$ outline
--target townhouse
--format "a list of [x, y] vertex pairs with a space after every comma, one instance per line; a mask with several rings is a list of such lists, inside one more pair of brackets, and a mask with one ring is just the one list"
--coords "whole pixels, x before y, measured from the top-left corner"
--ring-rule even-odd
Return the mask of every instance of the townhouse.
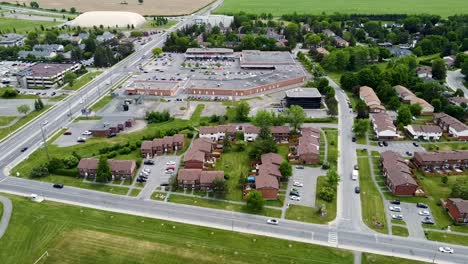
[[299, 137], [297, 146], [293, 149], [292, 158], [298, 162], [302, 164], [318, 164], [320, 161], [320, 129], [316, 128], [309, 127], [307, 128], [301, 128], [301, 136]]
[[278, 197], [278, 193], [280, 185], [280, 180], [282, 176], [279, 170], [279, 167], [283, 160], [280, 154], [273, 153], [269, 153], [261, 155], [261, 163], [256, 165], [257, 174], [255, 177], [255, 189], [262, 193], [263, 199], [268, 200], [276, 200]]
[[410, 196], [415, 194], [418, 188], [418, 184], [412, 176], [411, 170], [409, 166], [405, 160], [399, 153], [391, 151], [386, 151], [382, 153], [380, 159], [383, 175], [385, 178], [385, 183], [388, 188], [394, 195], [399, 196]]
[[420, 139], [425, 140], [439, 140], [442, 135], [442, 130], [440, 127], [433, 125], [409, 125], [404, 127], [406, 132], [412, 138], [416, 140]]
[[143, 141], [141, 147], [141, 153], [143, 157], [148, 157], [148, 158], [152, 157], [156, 155], [161, 155], [167, 153], [169, 153], [180, 150], [184, 148], [185, 135], [181, 134], [177, 134], [172, 136], [166, 136], [162, 138], [156, 138], [151, 141]]
[[[137, 167], [135, 160], [107, 160], [111, 171], [112, 177], [115, 180], [126, 179], [124, 180], [132, 179], [135, 173]], [[85, 177], [88, 179], [93, 179], [97, 176], [97, 172], [99, 160], [95, 158], [84, 158], [79, 161], [78, 168], [79, 176], [84, 178]]]
[[193, 141], [191, 146], [184, 156], [184, 167], [187, 169], [202, 169], [209, 165], [213, 165], [212, 156], [212, 152], [214, 148], [212, 141], [208, 139], [204, 138], [198, 138]]
[[199, 137], [202, 138], [209, 139], [213, 141], [218, 141], [223, 140], [227, 136], [229, 140], [234, 140], [237, 132], [237, 127], [233, 125], [219, 125], [217, 126], [203, 126], [199, 128]]
[[412, 161], [415, 167], [422, 170], [426, 173], [436, 172], [437, 173], [454, 173], [460, 173], [464, 171], [468, 166], [468, 151], [437, 151], [435, 152], [415, 152]]
[[448, 213], [453, 220], [457, 223], [466, 224], [468, 224], [468, 200], [464, 200], [459, 198], [448, 198], [446, 201], [444, 206], [448, 212]]
[[451, 116], [444, 113], [438, 113], [434, 115], [433, 122], [440, 127], [443, 131], [447, 133], [449, 137], [451, 137], [455, 138], [459, 140], [468, 140], [468, 126], [457, 119]]
[[258, 135], [260, 132], [260, 128], [259, 128], [255, 126], [248, 125], [243, 127], [244, 137], [244, 141], [246, 141], [250, 142], [255, 141], [258, 136]]
[[414, 105], [412, 104], [417, 104], [421, 106], [421, 113], [426, 115], [433, 114], [434, 110], [433, 106], [423, 99], [418, 97], [411, 91], [407, 88], [403, 86], [399, 85], [393, 87], [401, 101], [404, 103]]
[[359, 95], [360, 99], [364, 101], [369, 110], [370, 113], [379, 113], [385, 111], [385, 107], [382, 105], [380, 100], [371, 87], [365, 86], [361, 86], [359, 90]]
[[180, 169], [178, 173], [177, 180], [179, 188], [200, 189], [204, 191], [208, 191], [213, 189], [213, 183], [217, 180], [224, 180], [224, 171], [205, 171], [201, 169]]
[[290, 128], [287, 126], [275, 126], [271, 127], [271, 133], [275, 141], [279, 143], [285, 143], [289, 142], [290, 134]]
[[370, 115], [370, 119], [372, 123], [373, 130], [377, 139], [381, 140], [388, 139], [395, 139], [399, 137], [396, 126], [393, 123], [393, 121], [391, 117], [386, 113], [375, 113], [377, 114], [372, 114]]

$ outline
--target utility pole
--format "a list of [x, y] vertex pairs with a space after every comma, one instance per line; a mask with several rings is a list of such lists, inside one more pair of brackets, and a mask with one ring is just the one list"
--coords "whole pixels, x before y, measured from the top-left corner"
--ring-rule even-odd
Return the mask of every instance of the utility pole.
[[50, 157], [47, 146], [46, 137], [44, 131], [44, 125], [47, 123], [45, 122], [40, 124], [41, 132], [43, 140], [43, 144], [45, 149], [48, 161], [50, 161]]

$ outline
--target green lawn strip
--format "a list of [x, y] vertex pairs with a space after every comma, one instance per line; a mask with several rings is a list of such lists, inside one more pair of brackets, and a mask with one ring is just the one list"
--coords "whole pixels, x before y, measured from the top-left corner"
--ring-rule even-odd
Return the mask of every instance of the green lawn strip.
[[337, 129], [331, 128], [322, 128], [322, 129], [325, 133], [327, 138], [328, 148], [328, 160], [329, 164], [335, 166], [337, 165], [338, 153], [338, 146], [337, 148], [338, 142], [338, 133]]
[[91, 111], [96, 112], [101, 109], [110, 102], [113, 98], [111, 95], [106, 95], [103, 97], [95, 103], [90, 107]]
[[138, 28], [142, 30], [155, 29], [168, 29], [172, 27], [173, 26], [179, 22], [176, 20], [168, 20], [168, 22], [166, 24], [162, 25], [154, 25], [151, 23], [156, 23], [156, 21], [155, 21], [150, 18], [149, 18], [145, 24], [142, 27]]
[[89, 117], [84, 116], [80, 116], [76, 118], [72, 121], [74, 122], [78, 122], [84, 120], [100, 120], [103, 118], [100, 116], [87, 116]]
[[[153, 192], [151, 196], [151, 199], [156, 200], [163, 201], [168, 194], [164, 192], [160, 192], [156, 191], [157, 192]], [[163, 197], [165, 198], [161, 198], [161, 195], [165, 196]]]
[[289, 145], [287, 144], [279, 144], [277, 145], [278, 147], [278, 154], [280, 154], [283, 158], [283, 159], [287, 160], [288, 159], [289, 149]]
[[407, 259], [400, 258], [381, 255], [379, 255], [368, 253], [363, 253], [362, 256], [362, 264], [423, 264], [428, 262], [424, 262]]
[[404, 227], [398, 226], [392, 226], [392, 234], [398, 236], [407, 237], [409, 236], [408, 229]]
[[[333, 202], [327, 202], [323, 200], [316, 196], [316, 203], [315, 201], [316, 208], [297, 205], [290, 205], [286, 212], [286, 219], [319, 224], [325, 224], [335, 219], [336, 217], [337, 204], [336, 193]], [[326, 176], [319, 176], [317, 179], [317, 194], [319, 189], [327, 184], [326, 180]], [[325, 205], [327, 216], [322, 217], [319, 209], [321, 205]]]
[[192, 114], [190, 119], [193, 123], [194, 124], [198, 124], [200, 123], [201, 115], [205, 107], [205, 105], [203, 104], [198, 104], [196, 107], [196, 108]]
[[468, 236], [458, 235], [454, 234], [450, 234], [437, 232], [425, 231], [426, 237], [430, 240], [449, 243], [453, 244], [457, 244], [461, 245], [468, 246]]
[[189, 263], [195, 261], [202, 264], [215, 263], [250, 263], [254, 260], [258, 263], [297, 263], [301, 264], [318, 263], [335, 263], [340, 264], [351, 263], [353, 259], [352, 252], [334, 248], [302, 243], [268, 237], [240, 233], [167, 221], [67, 205], [47, 201], [40, 203], [34, 203], [24, 198], [7, 195], [12, 199], [14, 208], [10, 224], [4, 236], [0, 241], [0, 258], [3, 263], [33, 263], [46, 251], [50, 254], [43, 260], [48, 263], [90, 264], [95, 263]]
[[363, 145], [367, 144], [366, 137], [364, 136], [360, 137], [356, 137], [356, 142], [357, 144], [361, 144]]
[[[378, 190], [375, 185], [371, 176], [369, 160], [368, 157], [358, 157], [359, 173], [359, 183], [361, 191], [360, 193], [362, 213], [363, 221], [372, 229], [378, 232], [386, 234], [388, 233], [388, 229], [386, 221], [385, 210], [383, 201]], [[383, 228], [380, 228], [374, 225], [374, 221], [380, 222], [383, 226]]]
[[57, 22], [45, 21], [35, 21], [20, 19], [8, 18], [4, 17], [0, 17], [0, 31], [4, 33], [11, 33], [15, 32], [19, 34], [39, 30], [41, 29], [41, 24], [45, 28], [50, 28], [58, 25], [62, 23]]
[[0, 116], [0, 126], [5, 126], [9, 125], [12, 121], [16, 119], [16, 116]]
[[48, 98], [47, 97], [48, 102], [57, 102], [61, 101], [67, 97], [69, 96], [66, 94], [62, 94], [57, 96], [56, 96]]
[[285, 196], [283, 195], [279, 195], [278, 199], [276, 200], [269, 200], [265, 201], [265, 205], [268, 206], [279, 207], [283, 207], [284, 203]]
[[141, 191], [141, 189], [137, 189], [135, 188], [133, 189], [132, 189], [129, 195], [130, 196], [134, 197], [138, 196]]
[[205, 199], [204, 198], [184, 196], [184, 195], [171, 194], [169, 197], [169, 202], [204, 207], [223, 210], [239, 212], [257, 214], [272, 217], [279, 218], [281, 215], [281, 210], [272, 209], [268, 208], [264, 208], [262, 212], [252, 212], [247, 210], [244, 205], [236, 204], [222, 201]]
[[[346, 95], [347, 95], [352, 106], [352, 109], [356, 109], [355, 108], [357, 102], [357, 99], [359, 99], [357, 96], [350, 91], [345, 91]], [[338, 83], [339, 85], [339, 82]]]
[[74, 82], [73, 86], [66, 85], [63, 89], [66, 90], [77, 90], [79, 89], [88, 83], [96, 77], [102, 73], [102, 71], [92, 71], [94, 72], [89, 72], [85, 74], [80, 77]]
[[325, 142], [326, 142], [325, 140], [324, 133], [320, 133], [320, 164], [323, 164], [325, 156]]
[[435, 143], [425, 143], [421, 144], [426, 150], [431, 151], [441, 151], [460, 150], [467, 150], [468, 148], [468, 143], [466, 142], [457, 142], [451, 141], [453, 142]]
[[3, 128], [0, 129], [0, 139], [2, 139], [19, 128], [27, 123], [36, 117], [43, 112], [50, 108], [50, 107], [51, 106], [47, 105], [42, 110], [38, 111], [33, 111], [26, 115], [27, 116], [22, 116], [19, 120], [10, 126]]
[[338, 118], [327, 117], [325, 118], [305, 118], [307, 119], [303, 122], [306, 123], [332, 123], [337, 124], [338, 122]]
[[406, 225], [406, 222], [402, 220], [400, 220], [392, 219], [391, 222], [393, 224]]

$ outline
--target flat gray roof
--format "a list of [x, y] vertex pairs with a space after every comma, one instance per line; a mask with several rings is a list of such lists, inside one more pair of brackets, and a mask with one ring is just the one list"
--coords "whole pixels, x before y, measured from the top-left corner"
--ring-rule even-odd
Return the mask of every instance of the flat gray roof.
[[133, 82], [126, 88], [141, 89], [142, 89], [146, 88], [150, 90], [162, 90], [175, 89], [179, 83], [178, 81], [169, 81], [149, 80], [137, 80]]
[[317, 88], [297, 88], [290, 90], [286, 91], [286, 96], [292, 98], [314, 98], [321, 97], [321, 95]]
[[233, 53], [234, 51], [233, 49], [223, 48], [188, 48], [186, 51], [186, 53]]
[[270, 51], [248, 50], [244, 50], [241, 54], [240, 60], [241, 66], [246, 65], [274, 65], [272, 66], [281, 65], [292, 65], [296, 63], [293, 58], [290, 52], [284, 51]]

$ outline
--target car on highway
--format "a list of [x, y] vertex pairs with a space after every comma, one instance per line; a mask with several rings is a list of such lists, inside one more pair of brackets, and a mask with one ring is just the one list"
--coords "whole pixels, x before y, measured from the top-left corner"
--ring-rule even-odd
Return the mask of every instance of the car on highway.
[[68, 131], [64, 132], [64, 135], [72, 135], [72, 132], [71, 131]]
[[439, 247], [439, 252], [446, 253], [448, 253], [453, 254], [454, 252], [454, 250], [452, 248], [448, 247]]
[[296, 166], [296, 169], [304, 169], [304, 166], [302, 165], [298, 165], [300, 166]]
[[267, 222], [269, 224], [274, 225], [278, 225], [279, 223], [280, 222], [276, 219], [267, 219], [266, 223]]
[[293, 186], [298, 187], [303, 187], [304, 186], [303, 183], [296, 181], [293, 183]]
[[391, 204], [400, 205], [400, 200], [395, 199], [393, 200], [390, 201]]
[[296, 201], [300, 201], [301, 199], [301, 197], [292, 195], [290, 196], [290, 200]]
[[391, 217], [392, 215], [392, 219], [397, 220], [403, 220], [403, 215], [399, 214], [392, 214]]
[[91, 132], [87, 130], [81, 133], [83, 135], [92, 135], [92, 132]]
[[419, 208], [424, 208], [424, 209], [428, 208], [428, 205], [424, 203], [418, 203], [415, 205]]
[[[175, 161], [169, 161], [165, 164], [168, 165], [175, 165], [176, 164]], [[153, 163], [154, 163], [154, 162], [153, 161]]]
[[397, 212], [401, 212], [401, 207], [397, 206], [390, 206], [389, 209], [391, 211]]
[[28, 148], [29, 147], [25, 147], [21, 149], [21, 152], [25, 152]]
[[414, 145], [412, 146], [419, 147], [419, 144], [415, 142], [411, 143]]
[[360, 193], [360, 189], [357, 185], [355, 188], [355, 193], [358, 194]]
[[64, 187], [64, 185], [62, 184], [55, 183], [57, 184], [53, 184], [53, 188], [59, 188], [60, 189]]
[[425, 210], [420, 210], [418, 213], [419, 215], [424, 216], [430, 216], [431, 215], [429, 211]]
[[144, 165], [153, 165], [156, 163], [152, 160], [145, 160], [144, 163]]

